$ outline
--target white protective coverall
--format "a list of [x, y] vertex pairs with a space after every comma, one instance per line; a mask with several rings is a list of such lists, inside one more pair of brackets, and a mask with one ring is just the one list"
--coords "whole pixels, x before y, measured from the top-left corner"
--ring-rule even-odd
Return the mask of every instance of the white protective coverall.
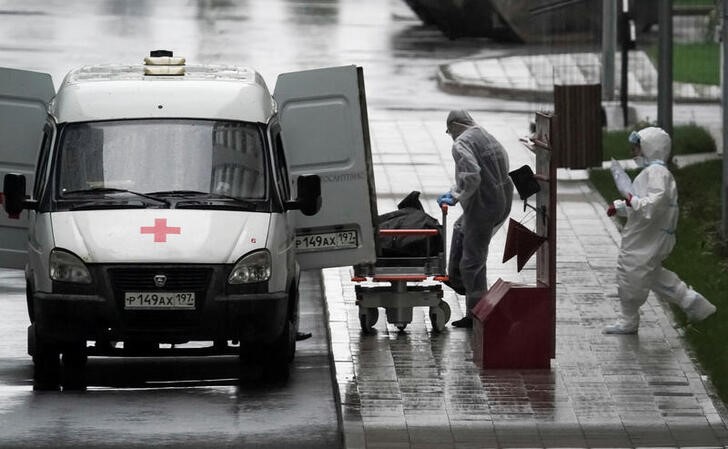
[[509, 163], [507, 151], [493, 136], [475, 123], [467, 111], [452, 111], [448, 117], [448, 126], [454, 139], [452, 153], [455, 163], [455, 184], [448, 193], [463, 207], [463, 214], [454, 225], [455, 229], [462, 228], [462, 255], [459, 266], [462, 283], [466, 293], [467, 316], [471, 316], [471, 311], [487, 290], [486, 265], [489, 245], [492, 237], [509, 215], [512, 203], [513, 185], [509, 176]]
[[673, 272], [662, 267], [662, 263], [671, 253], [676, 241], [675, 233], [679, 214], [677, 185], [666, 165], [671, 149], [671, 139], [665, 131], [656, 127], [648, 127], [638, 132], [641, 152], [646, 167], [635, 177], [633, 184], [634, 195], [626, 200], [616, 200], [613, 204], [618, 215], [628, 217], [622, 232], [622, 240], [617, 263], [617, 279], [621, 310], [621, 317], [616, 323], [605, 328], [604, 333], [629, 334], [637, 332], [639, 324], [639, 309], [646, 300], [651, 289], [661, 299], [676, 305], [685, 311], [690, 321], [700, 321], [715, 312], [716, 308], [701, 295], [689, 287]]

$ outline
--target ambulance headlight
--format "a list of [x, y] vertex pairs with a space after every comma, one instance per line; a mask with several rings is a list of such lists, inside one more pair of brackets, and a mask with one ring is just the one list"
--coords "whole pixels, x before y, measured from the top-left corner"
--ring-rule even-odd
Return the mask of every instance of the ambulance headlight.
[[53, 249], [50, 255], [50, 278], [55, 281], [85, 284], [90, 284], [92, 280], [90, 272], [82, 260], [72, 253]]
[[249, 254], [241, 258], [235, 265], [228, 278], [229, 284], [243, 284], [267, 281], [270, 277], [271, 273], [271, 258], [270, 253], [266, 250], [261, 250]]

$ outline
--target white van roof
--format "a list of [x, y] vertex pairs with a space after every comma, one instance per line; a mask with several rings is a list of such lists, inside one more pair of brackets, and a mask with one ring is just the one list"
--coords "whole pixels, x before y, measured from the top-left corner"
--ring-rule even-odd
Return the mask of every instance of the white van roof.
[[249, 68], [219, 65], [199, 66], [190, 65], [184, 66], [184, 75], [145, 75], [144, 65], [108, 65], [86, 66], [69, 72], [48, 109], [58, 123], [141, 118], [186, 118], [231, 120], [266, 123], [275, 112], [276, 106], [264, 81], [259, 73]]

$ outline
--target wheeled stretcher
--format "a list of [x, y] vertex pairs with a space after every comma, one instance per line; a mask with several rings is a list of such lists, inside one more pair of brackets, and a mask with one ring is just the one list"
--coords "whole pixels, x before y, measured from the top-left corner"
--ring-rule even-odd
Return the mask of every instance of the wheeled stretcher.
[[442, 206], [442, 231], [435, 229], [382, 229], [378, 231], [380, 238], [414, 236], [431, 237], [441, 233], [441, 246], [436, 252], [430, 251], [431, 238], [425, 238], [427, 245], [425, 254], [402, 257], [387, 257], [379, 255], [374, 265], [354, 265], [354, 275], [351, 280], [356, 283], [355, 290], [361, 328], [363, 332], [370, 332], [378, 320], [380, 307], [385, 308], [387, 321], [403, 331], [412, 320], [413, 307], [429, 307], [429, 315], [433, 330], [438, 333], [444, 329], [451, 316], [450, 306], [443, 299], [442, 282], [448, 281], [446, 257], [446, 233], [447, 205]]

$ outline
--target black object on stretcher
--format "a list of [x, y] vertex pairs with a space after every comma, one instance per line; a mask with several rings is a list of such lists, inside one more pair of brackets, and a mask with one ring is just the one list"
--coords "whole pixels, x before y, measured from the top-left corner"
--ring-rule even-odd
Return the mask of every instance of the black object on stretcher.
[[412, 320], [413, 307], [424, 306], [429, 308], [429, 316], [433, 331], [440, 332], [444, 329], [451, 316], [450, 306], [443, 299], [442, 283], [448, 280], [445, 258], [447, 205], [442, 205], [442, 223], [425, 213], [418, 199], [419, 192], [413, 192], [398, 205], [398, 210], [379, 216], [377, 259], [374, 265], [355, 265], [352, 281], [356, 283], [355, 290], [361, 328], [364, 332], [371, 332], [379, 317], [379, 307], [385, 308], [387, 321], [403, 331]]

